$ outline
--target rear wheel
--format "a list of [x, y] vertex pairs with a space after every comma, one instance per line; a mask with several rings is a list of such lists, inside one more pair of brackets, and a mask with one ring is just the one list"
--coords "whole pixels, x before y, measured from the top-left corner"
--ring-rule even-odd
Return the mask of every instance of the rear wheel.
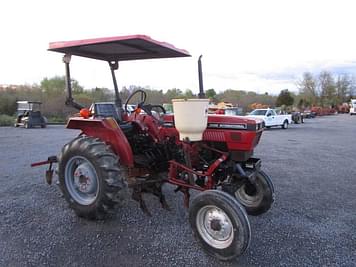
[[230, 260], [243, 254], [249, 245], [251, 233], [250, 226], [245, 210], [235, 199], [225, 192], [216, 190], [207, 190], [197, 195], [193, 200], [189, 209], [189, 220], [195, 236], [205, 250], [211, 255], [221, 260]]
[[283, 130], [284, 129], [287, 129], [289, 125], [287, 120], [285, 120], [282, 125]]
[[60, 187], [68, 203], [78, 216], [90, 219], [103, 219], [106, 215], [115, 211], [118, 203], [118, 192], [126, 186], [122, 172], [119, 166], [118, 158], [108, 146], [104, 142], [97, 138], [88, 137], [84, 136], [80, 136], [64, 146], [59, 157], [59, 179]]

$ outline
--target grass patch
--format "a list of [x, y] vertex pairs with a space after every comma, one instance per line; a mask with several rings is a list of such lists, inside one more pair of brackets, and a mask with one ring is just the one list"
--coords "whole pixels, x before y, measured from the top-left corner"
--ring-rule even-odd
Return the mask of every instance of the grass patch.
[[15, 118], [12, 116], [7, 115], [3, 114], [0, 114], [0, 126], [13, 126], [15, 121]]
[[66, 123], [66, 119], [62, 117], [57, 117], [54, 116], [46, 118], [48, 119], [48, 123], [61, 123], [65, 124]]

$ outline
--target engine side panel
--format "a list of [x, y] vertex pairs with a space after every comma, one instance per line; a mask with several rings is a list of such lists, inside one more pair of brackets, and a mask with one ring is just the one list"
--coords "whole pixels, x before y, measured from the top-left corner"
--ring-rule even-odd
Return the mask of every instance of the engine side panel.
[[[244, 118], [243, 117], [219, 116], [208, 116], [208, 126], [203, 135], [203, 141], [212, 142], [219, 142], [226, 143], [227, 149], [230, 151], [251, 151], [255, 148], [259, 141], [264, 127], [263, 122]], [[164, 126], [161, 134], [169, 136], [180, 136], [174, 125], [174, 119], [173, 115], [166, 115], [164, 119]]]

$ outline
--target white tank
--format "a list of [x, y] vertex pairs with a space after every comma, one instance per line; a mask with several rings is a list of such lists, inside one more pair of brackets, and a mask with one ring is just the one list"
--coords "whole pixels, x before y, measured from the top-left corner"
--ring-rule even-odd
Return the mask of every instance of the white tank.
[[189, 139], [189, 141], [198, 141], [202, 140], [203, 133], [207, 126], [208, 113], [208, 109], [209, 99], [190, 99], [186, 100], [182, 99], [172, 99], [173, 107], [175, 126], [179, 133], [180, 139], [182, 141], [185, 139]]

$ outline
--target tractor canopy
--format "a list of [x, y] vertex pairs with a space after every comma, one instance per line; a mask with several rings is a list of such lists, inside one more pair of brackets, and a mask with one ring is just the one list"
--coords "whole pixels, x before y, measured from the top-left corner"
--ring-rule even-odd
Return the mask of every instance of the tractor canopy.
[[100, 38], [59, 42], [51, 42], [49, 45], [49, 51], [61, 52], [67, 54], [108, 61], [122, 61], [144, 59], [164, 58], [183, 57], [189, 57], [191, 56], [186, 50], [177, 48], [169, 43], [157, 41], [145, 35], [127, 35], [129, 36], [124, 36]]
[[115, 72], [118, 68], [119, 61], [123, 61], [143, 59], [165, 58], [186, 57], [190, 57], [190, 54], [185, 50], [179, 49], [172, 45], [165, 42], [160, 42], [144, 35], [129, 35], [127, 36], [109, 37], [71, 41], [57, 42], [53, 42], [49, 44], [49, 51], [52, 51], [64, 53], [63, 61], [66, 67], [66, 83], [67, 95], [66, 104], [74, 107], [79, 110], [83, 108], [84, 106], [74, 101], [72, 94], [70, 71], [69, 65], [72, 55], [106, 61], [108, 62], [111, 70], [115, 93], [115, 105], [122, 114], [122, 101], [119, 95], [119, 92]]

